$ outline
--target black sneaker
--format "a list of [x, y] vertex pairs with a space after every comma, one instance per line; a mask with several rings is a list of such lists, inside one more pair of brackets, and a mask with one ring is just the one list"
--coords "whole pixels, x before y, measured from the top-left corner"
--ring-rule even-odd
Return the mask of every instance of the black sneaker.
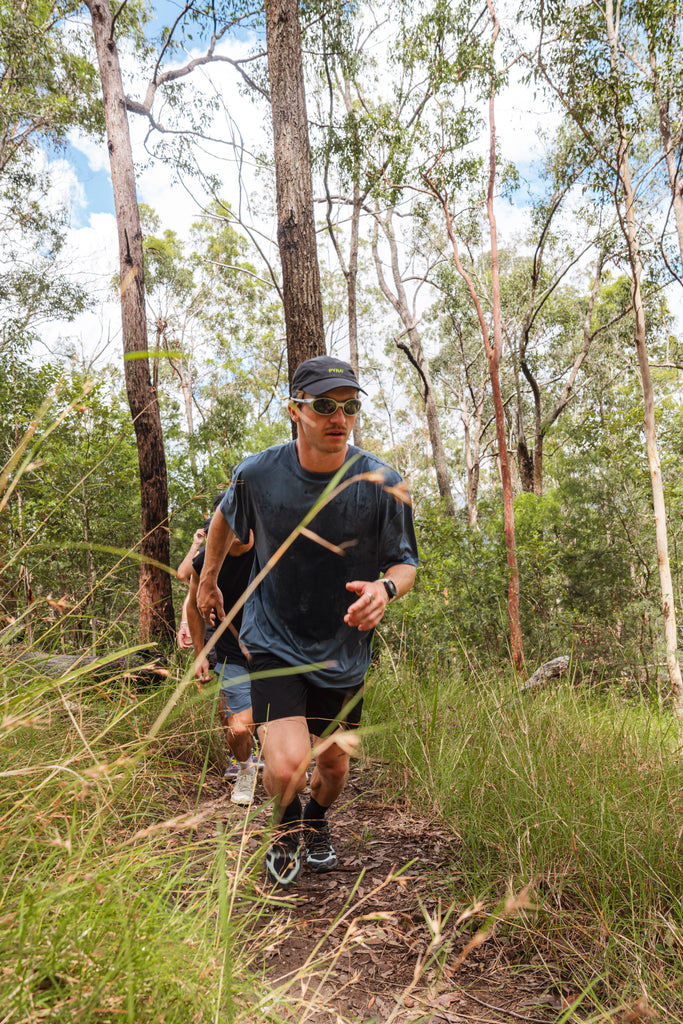
[[334, 870], [337, 865], [337, 857], [331, 842], [329, 824], [325, 818], [321, 819], [308, 819], [303, 822], [303, 836], [306, 854], [306, 863], [312, 872], [321, 873]]
[[270, 879], [281, 887], [285, 888], [293, 884], [300, 872], [302, 865], [302, 860], [300, 846], [300, 833], [298, 827], [296, 830], [282, 833], [273, 840], [266, 854], [266, 872]]

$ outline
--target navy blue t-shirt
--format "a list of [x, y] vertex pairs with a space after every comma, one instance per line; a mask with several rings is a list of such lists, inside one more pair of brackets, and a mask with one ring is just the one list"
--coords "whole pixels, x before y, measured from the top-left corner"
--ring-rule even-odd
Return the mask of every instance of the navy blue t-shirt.
[[[358, 597], [344, 588], [347, 581], [376, 579], [393, 564], [419, 564], [411, 507], [386, 489], [402, 483], [399, 473], [373, 455], [349, 445], [343, 482], [352, 481], [308, 522], [307, 529], [332, 546], [333, 550], [309, 536], [299, 535], [289, 549], [281, 555], [245, 606], [240, 638], [250, 653], [269, 653], [296, 667], [330, 661], [332, 665], [305, 673], [317, 686], [345, 688], [361, 684], [369, 665], [372, 631], [361, 632], [343, 622], [345, 613]], [[300, 467], [294, 441], [247, 458], [237, 467], [232, 483], [221, 504], [221, 512], [239, 539], [245, 541], [253, 529], [255, 540], [254, 575], [260, 572], [306, 515], [335, 475], [312, 473]], [[356, 479], [371, 473], [375, 479]]]

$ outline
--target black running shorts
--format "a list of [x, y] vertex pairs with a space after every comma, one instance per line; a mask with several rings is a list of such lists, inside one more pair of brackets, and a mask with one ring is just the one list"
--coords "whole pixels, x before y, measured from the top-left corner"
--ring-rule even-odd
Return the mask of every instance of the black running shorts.
[[[274, 720], [298, 716], [306, 717], [310, 734], [320, 737], [336, 722], [333, 728], [357, 728], [360, 722], [362, 707], [362, 686], [348, 689], [336, 688], [325, 688], [314, 685], [304, 674], [278, 674], [278, 670], [288, 669], [291, 673], [291, 667], [280, 659], [267, 654], [254, 653], [249, 663], [251, 678], [252, 712], [254, 722], [258, 725]], [[343, 708], [356, 697], [355, 702], [348, 712], [344, 715]], [[254, 674], [270, 671], [274, 674], [254, 679]]]

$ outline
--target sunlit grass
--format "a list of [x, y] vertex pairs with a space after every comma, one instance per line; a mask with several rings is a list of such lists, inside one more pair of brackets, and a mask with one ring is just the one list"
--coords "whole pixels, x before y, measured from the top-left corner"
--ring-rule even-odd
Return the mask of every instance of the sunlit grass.
[[491, 904], [506, 893], [529, 889], [531, 907], [515, 917], [508, 933], [532, 961], [548, 965], [549, 981], [561, 976], [587, 994], [581, 1013], [600, 1012], [597, 1005], [631, 1004], [644, 997], [664, 1020], [683, 1020], [683, 910], [681, 738], [673, 716], [555, 681], [540, 691], [520, 694], [514, 684], [461, 678], [457, 672], [435, 668], [432, 674], [386, 667], [375, 680], [366, 701], [367, 720], [387, 724], [373, 738], [372, 755], [380, 758], [385, 778], [415, 806], [429, 809], [437, 818], [451, 824], [461, 843], [461, 857], [449, 867], [450, 887], [455, 902]]
[[[179, 679], [172, 677], [163, 689], [140, 693], [122, 680], [94, 681], [86, 677], [36, 678], [33, 668], [5, 666], [0, 705], [0, 996], [0, 1021], [169, 1021], [279, 1021], [294, 1014], [303, 990], [298, 976], [270, 989], [262, 984], [264, 951], [286, 927], [281, 900], [264, 888], [261, 867], [267, 830], [217, 795], [202, 788], [207, 774], [224, 756], [213, 702], [190, 690], [152, 743], [148, 735]], [[308, 984], [320, 968], [317, 960], [307, 965]]]

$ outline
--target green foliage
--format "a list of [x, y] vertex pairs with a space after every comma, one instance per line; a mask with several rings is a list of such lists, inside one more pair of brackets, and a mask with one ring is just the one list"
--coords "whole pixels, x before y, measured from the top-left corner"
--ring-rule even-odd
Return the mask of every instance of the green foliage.
[[103, 117], [96, 70], [87, 58], [82, 38], [69, 25], [80, 5], [72, 0], [30, 0], [26, 3], [4, 0], [0, 4], [0, 66], [3, 72], [0, 82], [0, 178], [23, 152], [35, 145], [39, 139], [48, 139], [54, 144], [63, 143], [67, 132], [76, 124], [88, 131], [102, 131]]
[[[561, 443], [551, 434], [554, 452], [548, 473], [558, 482], [541, 496], [522, 492], [515, 497], [515, 525], [520, 583], [520, 616], [530, 665], [562, 654], [572, 654], [577, 670], [599, 680], [605, 673], [620, 674], [634, 687], [659, 696], [661, 684], [660, 606], [648, 468], [642, 440], [642, 413], [637, 385], [626, 378], [621, 386], [619, 403], [608, 412], [597, 404]], [[451, 520], [436, 503], [421, 500], [417, 520], [422, 559], [415, 588], [401, 603], [401, 632], [395, 638], [400, 650], [406, 646], [417, 662], [435, 656], [448, 662], [492, 666], [507, 661], [508, 626], [506, 608], [507, 576], [502, 507], [488, 492], [480, 498], [477, 528], [469, 526], [463, 512]], [[680, 551], [680, 530], [676, 524], [681, 495], [675, 481], [668, 496], [674, 515], [671, 526], [672, 551]], [[677, 457], [671, 450], [672, 469]]]
[[58, 148], [65, 144], [67, 132], [77, 126], [87, 133], [100, 133], [104, 124], [96, 72], [87, 55], [83, 35], [72, 22], [79, 5], [67, 0], [29, 0], [25, 4], [13, 0], [0, 0], [0, 242], [3, 248], [0, 269], [0, 353], [25, 350], [35, 337], [36, 325], [48, 318], [72, 319], [85, 307], [87, 298], [84, 289], [68, 280], [66, 256], [62, 252], [66, 214], [45, 201], [50, 181], [37, 154], [40, 145]]
[[[423, 502], [417, 521], [421, 563], [415, 587], [402, 601], [400, 608], [402, 626], [408, 631], [402, 636], [412, 657], [420, 660], [420, 651], [424, 651], [430, 660], [435, 656], [448, 662], [462, 657], [475, 662], [479, 659], [498, 661], [506, 658], [506, 617], [505, 604], [506, 582], [504, 549], [500, 517], [486, 529], [471, 530], [462, 514], [452, 520], [438, 504]], [[487, 515], [482, 509], [482, 519], [488, 523]]]
[[[7, 462], [25, 433], [36, 429], [28, 446], [29, 467], [9, 479], [15, 486], [3, 515], [2, 530], [8, 542], [2, 573], [3, 614], [15, 616], [25, 609], [29, 588], [36, 611], [31, 620], [48, 645], [101, 643], [112, 629], [117, 642], [128, 618], [135, 616], [138, 569], [135, 554], [139, 540], [139, 478], [132, 424], [123, 394], [110, 387], [105, 377], [94, 383], [77, 371], [68, 372], [61, 366], [46, 364], [38, 369], [16, 360], [0, 369], [0, 449]], [[53, 396], [41, 422], [37, 420], [46, 393]], [[60, 603], [60, 616], [51, 610], [47, 599]]]
[[279, 399], [286, 382], [282, 374], [284, 334], [281, 310], [264, 268], [237, 229], [229, 204], [215, 201], [184, 239], [171, 229], [162, 230], [159, 216], [148, 207], [142, 206], [146, 283], [150, 324], [150, 349], [157, 350], [153, 372], [158, 376], [169, 480], [172, 562], [176, 566], [184, 556], [196, 529], [204, 522], [217, 492], [227, 487], [234, 467], [246, 454], [287, 438], [287, 425]]

